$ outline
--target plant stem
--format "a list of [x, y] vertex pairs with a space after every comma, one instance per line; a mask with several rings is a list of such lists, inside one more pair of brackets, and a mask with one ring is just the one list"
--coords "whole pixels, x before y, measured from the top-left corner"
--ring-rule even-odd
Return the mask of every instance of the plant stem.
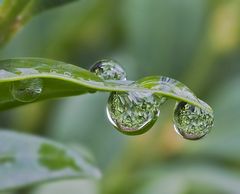
[[29, 0], [17, 0], [19, 1], [13, 0], [5, 0], [0, 10], [0, 47], [2, 47], [13, 35], [17, 31], [21, 28], [22, 24], [23, 24], [21, 16], [21, 12], [23, 11], [27, 4], [28, 4]]

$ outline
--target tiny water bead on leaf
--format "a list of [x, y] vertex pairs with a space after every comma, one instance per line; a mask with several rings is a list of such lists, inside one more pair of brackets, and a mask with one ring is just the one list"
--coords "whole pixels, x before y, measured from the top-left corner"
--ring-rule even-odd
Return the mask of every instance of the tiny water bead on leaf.
[[105, 80], [126, 80], [126, 73], [124, 70], [116, 61], [112, 60], [103, 60], [96, 62], [90, 69], [90, 71], [94, 73], [101, 78]]
[[32, 102], [34, 101], [41, 95], [43, 87], [42, 80], [37, 78], [33, 79], [30, 79], [26, 80], [16, 81], [12, 83], [11, 92], [14, 99], [21, 102]]
[[159, 99], [151, 93], [147, 92], [112, 92], [109, 97], [107, 107], [107, 114], [110, 121], [116, 129], [125, 134], [130, 135], [135, 135], [142, 134], [149, 130], [153, 126], [157, 119], [160, 113], [159, 107], [160, 103]]
[[[177, 133], [184, 137], [183, 138], [191, 140], [196, 140], [200, 139], [210, 132], [213, 126], [214, 120], [213, 112], [207, 111], [199, 108], [195, 106], [189, 104], [185, 102], [178, 102], [175, 108], [174, 115], [174, 127]], [[205, 103], [203, 102], [201, 101], [201, 103]]]

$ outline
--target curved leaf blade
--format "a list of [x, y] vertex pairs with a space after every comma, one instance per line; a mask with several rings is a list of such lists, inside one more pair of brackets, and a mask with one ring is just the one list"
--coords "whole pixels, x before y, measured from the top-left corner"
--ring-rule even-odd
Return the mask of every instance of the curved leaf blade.
[[97, 168], [91, 164], [78, 152], [67, 148], [57, 143], [41, 138], [9, 131], [1, 130], [0, 133], [0, 191], [22, 187], [47, 181], [59, 179], [80, 178], [85, 178], [90, 177], [99, 178], [100, 174]]
[[101, 79], [94, 74], [85, 69], [66, 63], [53, 60], [37, 58], [20, 58], [16, 59], [0, 60], [0, 87], [2, 94], [0, 97], [0, 110], [1, 110], [25, 104], [14, 99], [11, 93], [12, 84], [17, 81], [38, 78], [43, 80], [43, 91], [41, 95], [37, 100], [37, 101], [51, 98], [78, 95], [99, 91], [111, 92], [116, 91], [125, 92], [129, 91], [142, 92], [151, 92], [159, 96], [164, 96], [179, 101], [183, 101], [207, 110], [212, 111], [212, 110], [208, 105], [197, 98], [190, 89], [180, 82], [176, 80], [162, 76], [154, 76], [146, 77], [136, 82], [132, 81], [106, 81]]

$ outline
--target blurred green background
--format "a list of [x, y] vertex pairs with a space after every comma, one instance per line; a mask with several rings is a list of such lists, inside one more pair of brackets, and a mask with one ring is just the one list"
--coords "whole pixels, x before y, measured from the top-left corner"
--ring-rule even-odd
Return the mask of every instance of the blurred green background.
[[103, 177], [101, 181], [85, 180], [72, 180], [50, 183], [35, 187], [17, 191], [12, 193], [47, 194], [80, 194], [204, 194], [240, 194], [240, 84], [240, 0], [234, 0], [96, 0], [83, 0], [44, 13], [31, 20], [0, 52], [0, 58], [24, 57], [40, 57], [56, 59], [88, 68], [97, 60], [105, 58], [112, 58], [120, 62], [127, 72], [128, 79], [135, 80], [147, 75], [165, 75], [179, 80], [188, 86], [202, 99], [210, 104], [215, 112], [215, 125], [211, 133], [205, 138], [199, 141], [186, 141], [174, 132], [172, 120], [174, 102], [169, 102], [163, 106], [159, 120], [149, 132], [140, 136], [129, 137], [121, 134], [111, 126], [105, 113], [108, 93], [98, 93], [38, 103], [0, 113], [1, 128], [8, 128], [47, 137], [71, 145], [80, 145], [91, 151], [103, 173]]

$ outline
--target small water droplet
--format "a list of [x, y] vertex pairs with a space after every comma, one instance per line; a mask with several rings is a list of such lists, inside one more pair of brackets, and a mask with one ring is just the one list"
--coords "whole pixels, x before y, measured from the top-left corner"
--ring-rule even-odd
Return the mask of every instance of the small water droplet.
[[57, 74], [57, 70], [55, 69], [50, 69], [50, 73], [55, 74]]
[[150, 93], [146, 92], [112, 92], [109, 97], [108, 101], [107, 110], [107, 114], [110, 121], [116, 129], [117, 128], [120, 132], [130, 135], [134, 135], [141, 134], [149, 130], [153, 126], [157, 119], [160, 113], [159, 107], [160, 105], [159, 99]]
[[122, 67], [115, 61], [111, 60], [101, 60], [94, 64], [90, 69], [90, 71], [94, 73], [101, 78], [105, 80], [126, 80], [126, 73]]
[[174, 127], [177, 133], [184, 137], [186, 139], [192, 140], [196, 140], [200, 139], [210, 132], [213, 126], [214, 121], [214, 117], [212, 112], [207, 111], [195, 106], [189, 104], [185, 102], [178, 102], [175, 108], [174, 115]]
[[64, 76], [69, 77], [69, 78], [73, 76], [72, 75], [71, 72], [64, 72]]
[[43, 86], [42, 84], [42, 80], [37, 78], [33, 79], [25, 80], [13, 82], [11, 89], [12, 97], [18, 101], [23, 102], [31, 102], [35, 100], [41, 95]]

